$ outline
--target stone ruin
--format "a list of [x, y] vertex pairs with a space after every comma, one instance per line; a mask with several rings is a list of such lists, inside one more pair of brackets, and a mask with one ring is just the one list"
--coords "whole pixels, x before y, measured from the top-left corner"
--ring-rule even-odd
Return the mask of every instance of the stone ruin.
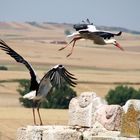
[[128, 100], [124, 106], [122, 107], [118, 105], [108, 105], [106, 101], [103, 99], [97, 96], [96, 93], [92, 92], [83, 92], [80, 96], [72, 99], [69, 105], [69, 116], [68, 125], [66, 126], [59, 125], [35, 126], [28, 126], [24, 128], [19, 128], [17, 131], [17, 140], [139, 140], [140, 134], [140, 100]]

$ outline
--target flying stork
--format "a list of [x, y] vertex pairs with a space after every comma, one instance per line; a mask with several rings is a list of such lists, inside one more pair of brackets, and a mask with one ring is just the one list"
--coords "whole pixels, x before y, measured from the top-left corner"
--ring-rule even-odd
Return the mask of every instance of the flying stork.
[[59, 51], [64, 49], [70, 44], [73, 42], [72, 48], [70, 53], [66, 56], [68, 57], [73, 53], [73, 49], [77, 40], [83, 39], [87, 39], [92, 40], [95, 44], [102, 45], [112, 44], [122, 50], [124, 50], [119, 44], [113, 37], [115, 36], [119, 36], [123, 33], [120, 31], [119, 33], [115, 33], [107, 31], [97, 30], [95, 26], [94, 26], [92, 22], [91, 24], [88, 18], [85, 23], [85, 21], [84, 20], [82, 24], [76, 24], [72, 27], [77, 31], [73, 33], [72, 34], [67, 36], [68, 37], [72, 37], [73, 39], [65, 46], [60, 48]]
[[46, 98], [48, 94], [51, 90], [52, 88], [57, 86], [58, 87], [63, 86], [61, 85], [65, 82], [71, 86], [75, 87], [76, 83], [75, 81], [76, 79], [73, 74], [72, 74], [68, 71], [67, 70], [63, 65], [57, 65], [50, 69], [44, 76], [40, 81], [35, 71], [30, 63], [27, 62], [24, 58], [11, 48], [2, 40], [0, 40], [0, 48], [3, 50], [9, 55], [13, 58], [18, 62], [24, 64], [29, 71], [30, 72], [31, 80], [30, 88], [30, 92], [24, 95], [23, 98], [26, 98], [33, 101], [33, 108], [32, 106], [33, 113], [34, 123], [36, 126], [35, 108], [37, 108], [37, 112], [39, 117], [40, 123], [40, 125], [44, 124], [42, 122], [41, 116], [39, 110], [40, 105], [42, 101]]

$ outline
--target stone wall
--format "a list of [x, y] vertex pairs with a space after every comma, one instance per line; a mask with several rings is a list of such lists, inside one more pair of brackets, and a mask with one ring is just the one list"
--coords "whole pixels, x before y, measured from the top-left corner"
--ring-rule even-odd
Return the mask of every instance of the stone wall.
[[97, 96], [96, 93], [92, 92], [84, 92], [78, 97], [72, 99], [69, 106], [69, 115], [68, 126], [55, 125], [49, 126], [28, 126], [24, 128], [19, 128], [17, 131], [17, 140], [138, 140], [139, 134], [140, 112], [140, 101], [138, 100], [130, 100], [122, 107], [118, 105], [107, 105], [106, 101], [103, 99]]

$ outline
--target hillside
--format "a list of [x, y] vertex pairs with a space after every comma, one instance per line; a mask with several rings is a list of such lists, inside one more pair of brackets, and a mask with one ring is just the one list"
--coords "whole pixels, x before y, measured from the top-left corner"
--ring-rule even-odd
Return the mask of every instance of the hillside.
[[[42, 34], [38, 34], [38, 38], [34, 38], [37, 39], [49, 39], [45, 34], [45, 37], [43, 33], [44, 33], [49, 34], [49, 38], [51, 35], [57, 34], [58, 36], [51, 36], [53, 37], [63, 37], [60, 35], [64, 34], [64, 31], [67, 30], [74, 31], [73, 26], [72, 24], [62, 23], [56, 23], [44, 22], [40, 23], [36, 22], [27, 22], [23, 23], [15, 22], [0, 22], [0, 28], [1, 34], [0, 32], [1, 37], [6, 37], [10, 39], [27, 39], [27, 36], [23, 36], [24, 33], [29, 32], [36, 32], [38, 31], [42, 33]], [[119, 27], [113, 27], [101, 26], [97, 26], [97, 29], [112, 31], [117, 31], [115, 32], [121, 31], [125, 33], [134, 34], [132, 35], [140, 34], [140, 32]], [[4, 31], [8, 31], [9, 33], [2, 34], [3, 32]], [[46, 32], [47, 30], [47, 33]]]
[[[116, 38], [117, 40], [125, 50], [124, 53], [112, 45], [104, 46], [99, 46], [92, 43], [92, 41], [82, 40], [76, 43], [73, 54], [67, 59], [66, 56], [70, 50], [70, 45], [66, 50], [58, 51], [58, 49], [65, 45], [68, 40], [64, 34], [65, 30], [74, 31], [71, 24], [44, 23], [28, 22], [24, 23], [12, 22], [0, 22], [0, 38], [4, 40], [8, 45], [24, 57], [26, 60], [30, 62], [41, 79], [48, 69], [57, 64], [62, 64], [72, 73], [73, 73], [78, 80], [78, 84], [74, 90], [79, 94], [85, 91], [92, 91], [96, 92], [98, 96], [104, 97], [110, 89], [120, 84], [126, 84], [135, 88], [140, 88], [140, 63], [139, 65], [140, 57], [140, 35], [133, 34], [129, 32], [123, 32], [122, 36]], [[17, 90], [19, 83], [15, 79], [31, 79], [28, 70], [21, 64], [17, 63], [10, 57], [0, 50], [0, 66], [5, 66], [9, 69], [5, 71], [0, 70], [0, 125], [1, 123], [0, 134], [1, 134], [0, 138], [6, 140], [16, 140], [16, 132], [17, 128], [31, 124], [32, 124], [32, 113], [30, 109], [26, 109], [22, 107], [18, 100], [19, 96]], [[67, 110], [40, 110], [45, 124], [67, 124], [68, 114]], [[101, 27], [104, 29], [111, 30], [113, 29], [106, 27]], [[115, 32], [118, 30], [114, 29], [113, 30]]]
[[[49, 23], [45, 22], [41, 23], [33, 22], [27, 22], [23, 23], [15, 22], [0, 22], [0, 38], [4, 40], [12, 47], [17, 51], [35, 66], [40, 73], [44, 72], [48, 67], [52, 66], [58, 63], [64, 64], [74, 71], [78, 77], [79, 83], [86, 84], [87, 88], [85, 90], [95, 90], [90, 87], [97, 84], [100, 88], [104, 82], [105, 84], [108, 80], [108, 73], [112, 78], [111, 83], [118, 82], [116, 83], [123, 82], [127, 82], [131, 83], [131, 78], [124, 78], [124, 80], [120, 79], [118, 75], [114, 74], [114, 72], [119, 72], [121, 76], [127, 71], [133, 72], [137, 72], [140, 68], [138, 59], [139, 61], [140, 43], [140, 35], [123, 32], [122, 36], [116, 38], [123, 48], [124, 46], [125, 52], [122, 52], [111, 45], [107, 46], [99, 46], [92, 43], [92, 41], [87, 41], [82, 40], [77, 43], [73, 55], [69, 58], [64, 58], [69, 51], [70, 47], [63, 51], [59, 52], [58, 49], [63, 45], [65, 45], [68, 40], [65, 35], [65, 30], [73, 31], [72, 24]], [[0, 80], [7, 79], [25, 78], [23, 77], [29, 78], [28, 72], [24, 66], [19, 65], [12, 59], [4, 53], [5, 52], [0, 51], [0, 65], [6, 65], [10, 71], [5, 73], [12, 73], [12, 75], [7, 77], [6, 75], [0, 76]], [[76, 89], [78, 93], [84, 91], [83, 87], [79, 84]], [[114, 31], [118, 28], [110, 27], [100, 27], [100, 28]], [[109, 89], [107, 85], [107, 88], [101, 88], [105, 92], [102, 96], [106, 94]], [[26, 74], [27, 76], [20, 76], [16, 73], [21, 73], [21, 72]], [[11, 76], [13, 75], [13, 71], [17, 71], [14, 75], [15, 77]], [[102, 93], [102, 90], [98, 89], [96, 90]], [[132, 82], [138, 82], [138, 80], [133, 80]], [[100, 76], [105, 77], [100, 80]], [[118, 79], [114, 78], [114, 76], [118, 76]], [[117, 29], [122, 29], [121, 27]], [[7, 90], [4, 92], [8, 92]], [[16, 87], [13, 88], [16, 89]]]

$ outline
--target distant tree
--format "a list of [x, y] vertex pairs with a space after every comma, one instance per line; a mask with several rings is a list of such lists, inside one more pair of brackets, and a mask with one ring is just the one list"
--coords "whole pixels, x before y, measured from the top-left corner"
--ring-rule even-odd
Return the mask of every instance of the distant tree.
[[73, 91], [73, 89], [69, 86], [65, 84], [66, 85], [64, 85], [60, 88], [57, 87], [57, 88], [50, 93], [47, 97], [47, 101], [45, 102], [43, 102], [42, 107], [45, 108], [53, 108], [66, 109], [68, 108], [70, 100], [75, 97], [77, 96], [75, 91]]
[[131, 87], [120, 85], [118, 86], [114, 89], [111, 89], [105, 97], [106, 101], [107, 99], [108, 104], [118, 104], [122, 106], [126, 103], [127, 100], [132, 99], [140, 99], [140, 90], [137, 91], [137, 90]]
[[9, 69], [5, 66], [0, 66], [0, 70], [7, 70]]
[[[55, 108], [64, 109], [68, 108], [69, 104], [69, 103], [72, 98], [77, 96], [75, 91], [70, 87], [67, 85], [65, 84], [60, 88], [57, 87], [55, 91], [54, 89], [50, 94], [49, 93], [46, 99], [46, 101], [42, 102], [41, 107], [44, 108]], [[19, 82], [20, 84], [18, 89], [17, 90], [21, 96], [23, 96], [29, 92], [30, 83], [29, 80], [20, 80]], [[19, 100], [22, 105], [26, 107], [32, 107], [32, 101], [27, 99], [25, 99], [21, 97], [20, 96]]]
[[22, 96], [23, 96], [29, 92], [30, 82], [29, 80], [23, 79], [24, 80], [19, 80], [19, 86], [17, 90], [21, 96], [20, 98], [19, 96], [19, 100], [22, 105], [26, 107], [32, 107], [32, 101], [27, 99], [22, 98]]

